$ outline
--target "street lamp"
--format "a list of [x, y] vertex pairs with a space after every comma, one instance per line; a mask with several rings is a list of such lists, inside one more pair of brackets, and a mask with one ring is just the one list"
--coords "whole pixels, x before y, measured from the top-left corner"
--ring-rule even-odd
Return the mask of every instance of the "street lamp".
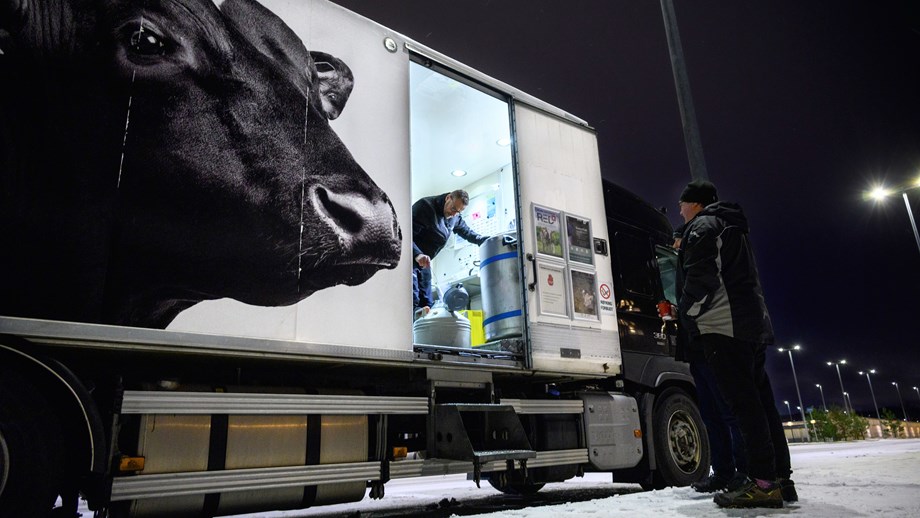
[[790, 404], [788, 400], [784, 400], [784, 404], [787, 406], [787, 410], [788, 414], [790, 417], [790, 421], [792, 420], [793, 416], [791, 411]]
[[851, 411], [855, 416], [855, 408], [854, 410], [850, 396], [848, 392], [844, 392], [844, 397], [845, 397]]
[[778, 348], [779, 352], [788, 352], [790, 363], [792, 370], [794, 382], [796, 389], [799, 405], [799, 407], [803, 423], [806, 431], [806, 435], [810, 435], [806, 417], [803, 410], [804, 406], [802, 400], [796, 373], [792, 354], [793, 350], [801, 350], [801, 345], [794, 345], [791, 349]]
[[903, 400], [901, 396], [899, 388], [898, 383], [893, 381], [892, 383], [896, 388], [901, 406], [902, 406], [902, 411], [904, 415], [904, 420], [907, 421], [908, 419], [904, 405]]
[[[828, 361], [826, 365], [830, 366], [832, 365], [836, 367], [837, 372], [842, 394], [846, 393], [843, 385], [842, 378], [840, 371], [840, 364], [846, 364], [846, 360], [844, 359], [838, 362], [834, 362]], [[845, 412], [848, 412], [849, 408], [848, 408], [846, 399], [844, 394], [844, 408]]]
[[881, 186], [875, 187], [867, 195], [879, 203], [892, 194], [901, 194], [905, 203], [910, 221], [918, 248], [920, 252], [920, 234], [917, 227], [909, 201], [907, 194], [909, 190], [920, 188], [920, 178], [911, 186], [896, 190], [891, 190]]
[[827, 413], [827, 409], [826, 402], [824, 397], [822, 385], [820, 384], [816, 384], [816, 387], [819, 388], [819, 389], [821, 396], [823, 408], [825, 412], [826, 413]]
[[919, 399], [920, 397], [920, 389], [917, 388], [919, 387], [914, 386], [913, 389], [917, 393], [918, 397]]
[[874, 392], [871, 382], [870, 373], [875, 375], [876, 371], [875, 369], [871, 369], [865, 372], [859, 371], [860, 376], [864, 374], [867, 378], [870, 389], [870, 391], [875, 409], [876, 410], [877, 418], [881, 421], [880, 415]]

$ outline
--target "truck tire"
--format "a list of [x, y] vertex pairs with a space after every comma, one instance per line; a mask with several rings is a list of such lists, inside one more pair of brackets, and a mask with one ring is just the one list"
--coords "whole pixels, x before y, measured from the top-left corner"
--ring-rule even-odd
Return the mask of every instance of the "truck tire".
[[669, 486], [685, 486], [704, 477], [708, 474], [710, 462], [708, 438], [696, 403], [683, 390], [671, 388], [664, 391], [657, 399], [653, 417], [655, 453], [657, 468], [653, 475], [652, 488], [659, 489]]
[[519, 473], [516, 472], [511, 474], [503, 473], [489, 478], [489, 482], [492, 487], [501, 492], [508, 495], [521, 496], [529, 496], [535, 494], [546, 485], [543, 483], [536, 483], [530, 480], [523, 480]]
[[61, 482], [61, 473], [65, 471], [60, 422], [56, 415], [48, 409], [54, 408], [43, 395], [37, 390], [20, 374], [10, 369], [4, 369], [0, 374], [0, 478], [0, 518], [44, 517], [50, 514], [58, 495]]

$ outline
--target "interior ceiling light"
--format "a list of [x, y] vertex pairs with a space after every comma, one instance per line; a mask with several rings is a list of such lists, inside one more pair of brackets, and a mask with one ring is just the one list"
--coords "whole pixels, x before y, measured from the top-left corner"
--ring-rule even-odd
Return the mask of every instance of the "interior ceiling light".
[[496, 144], [503, 147], [510, 145], [511, 141], [511, 139], [507, 137], [502, 137], [496, 141]]
[[452, 170], [451, 174], [456, 177], [462, 177], [467, 175], [467, 172], [463, 170], [457, 169], [453, 171]]

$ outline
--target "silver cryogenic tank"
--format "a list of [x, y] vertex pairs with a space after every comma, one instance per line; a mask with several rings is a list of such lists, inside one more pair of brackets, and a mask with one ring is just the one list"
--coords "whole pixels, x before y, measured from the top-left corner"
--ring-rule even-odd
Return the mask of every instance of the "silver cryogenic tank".
[[521, 295], [521, 284], [517, 240], [514, 234], [500, 234], [490, 238], [480, 246], [480, 271], [485, 338], [486, 342], [500, 339], [521, 336], [523, 325]]
[[458, 284], [445, 292], [434, 305], [428, 314], [416, 320], [413, 325], [413, 339], [415, 344], [438, 345], [456, 347], [471, 347], [471, 325], [468, 319], [456, 311], [466, 308], [469, 302], [469, 295], [462, 284]]

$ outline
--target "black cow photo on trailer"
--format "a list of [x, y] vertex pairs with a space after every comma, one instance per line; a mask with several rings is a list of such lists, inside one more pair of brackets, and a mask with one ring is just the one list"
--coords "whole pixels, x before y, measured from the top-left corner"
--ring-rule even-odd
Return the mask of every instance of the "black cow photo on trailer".
[[355, 82], [345, 62], [322, 51], [309, 52], [299, 37], [274, 13], [253, 0], [164, 0], [63, 0], [59, 2], [0, 0], [0, 183], [0, 230], [6, 252], [0, 255], [3, 288], [0, 303], [1, 315], [164, 328], [183, 310], [203, 300], [227, 298], [258, 306], [287, 306], [333, 285], [360, 285], [380, 270], [395, 268], [400, 258], [402, 234], [392, 202], [357, 162], [328, 123], [343, 111]]

